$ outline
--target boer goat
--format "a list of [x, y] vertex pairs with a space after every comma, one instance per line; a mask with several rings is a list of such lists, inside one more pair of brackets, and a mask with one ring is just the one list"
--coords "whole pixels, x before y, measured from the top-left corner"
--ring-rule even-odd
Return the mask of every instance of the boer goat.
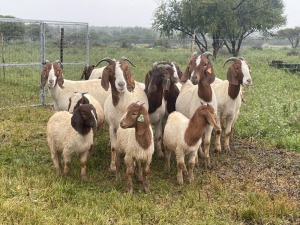
[[105, 102], [104, 107], [104, 113], [106, 121], [109, 126], [109, 131], [111, 147], [111, 157], [110, 170], [115, 172], [116, 168], [115, 162], [117, 143], [117, 130], [119, 126], [119, 122], [124, 114], [127, 107], [133, 102], [138, 102], [144, 103], [144, 107], [148, 110], [148, 100], [146, 95], [143, 89], [141, 89], [139, 85], [134, 85], [136, 84], [130, 70], [128, 64], [127, 66], [126, 61], [133, 65], [126, 57], [122, 57], [119, 61], [115, 61], [109, 58], [105, 58], [100, 61], [100, 63], [104, 61], [108, 63], [103, 72], [101, 82], [101, 86], [107, 91], [110, 86], [111, 91]]
[[[193, 54], [187, 67], [181, 79], [181, 82], [184, 83], [181, 89], [178, 97], [176, 103], [176, 111], [180, 112], [188, 118], [192, 117], [199, 106], [205, 103], [210, 104], [213, 108], [216, 113], [217, 111], [217, 102], [215, 93], [210, 84], [214, 81], [215, 77], [213, 66], [208, 57], [213, 54], [207, 52], [202, 54], [197, 57]], [[210, 159], [209, 152], [211, 136], [213, 128], [210, 124], [207, 124], [205, 128], [204, 139], [204, 164], [205, 168], [210, 167]], [[200, 147], [199, 151], [202, 151]], [[196, 84], [198, 85], [193, 85], [193, 83]]]

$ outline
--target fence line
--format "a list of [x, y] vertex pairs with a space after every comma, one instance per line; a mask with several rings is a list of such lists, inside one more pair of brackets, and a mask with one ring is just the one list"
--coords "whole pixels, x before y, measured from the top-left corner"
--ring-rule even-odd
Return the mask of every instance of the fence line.
[[[60, 58], [64, 60], [63, 65], [68, 66], [70, 71], [79, 71], [84, 65], [89, 63], [89, 28], [88, 23], [56, 21], [27, 20], [11, 18], [0, 18], [1, 47], [0, 62], [0, 67], [3, 67], [0, 71], [0, 79], [6, 83], [0, 85], [1, 91], [1, 96], [14, 95], [17, 90], [21, 89], [25, 92], [19, 104], [15, 102], [10, 104], [26, 105], [47, 104], [51, 99], [47, 98], [47, 93], [43, 90], [39, 93], [37, 90], [40, 83], [40, 78], [36, 75], [41, 73], [43, 62], [47, 59], [53, 61]], [[76, 44], [76, 50], [79, 54], [80, 58], [76, 57], [69, 53], [67, 48]], [[0, 101], [0, 107], [11, 106], [5, 101]], [[64, 30], [64, 36], [61, 35], [60, 30]], [[62, 47], [66, 48], [66, 52], [62, 51]], [[57, 44], [61, 41], [61, 46]], [[64, 52], [67, 56], [63, 56]], [[75, 74], [75, 72], [69, 74]], [[35, 88], [33, 88], [33, 83]]]
[[[1, 47], [0, 74], [0, 85], [0, 91], [1, 95], [0, 108], [28, 105], [32, 105], [47, 104], [53, 101], [44, 89], [39, 90], [40, 80], [40, 73], [42, 68], [42, 64], [47, 58], [50, 62], [59, 59], [63, 59], [64, 75], [65, 79], [78, 80], [84, 65], [88, 64], [90, 60], [90, 46], [93, 42], [92, 48], [99, 47], [100, 49], [102, 45], [96, 45], [93, 38], [89, 35], [89, 27], [87, 23], [83, 23], [56, 21], [24, 20], [7, 18], [0, 18]], [[174, 39], [141, 39], [135, 40], [131, 38], [123, 38], [118, 41], [113, 39], [110, 44], [124, 49], [134, 47], [150, 47], [159, 46], [163, 48], [185, 48], [189, 52], [195, 50], [194, 40], [190, 38], [182, 39], [172, 38]], [[254, 48], [261, 49], [265, 48], [269, 45], [288, 46], [287, 40], [266, 40], [260, 37], [246, 38], [242, 44]], [[9, 23], [13, 23], [18, 25], [15, 30], [10, 30], [9, 26], [2, 26]], [[16, 96], [16, 101], [12, 102], [8, 96]], [[63, 39], [61, 33], [62, 28], [64, 33]], [[123, 46], [124, 42], [130, 43], [128, 45]], [[19, 28], [22, 32], [16, 33]], [[211, 46], [210, 39], [208, 45]], [[225, 48], [220, 50], [224, 51]]]

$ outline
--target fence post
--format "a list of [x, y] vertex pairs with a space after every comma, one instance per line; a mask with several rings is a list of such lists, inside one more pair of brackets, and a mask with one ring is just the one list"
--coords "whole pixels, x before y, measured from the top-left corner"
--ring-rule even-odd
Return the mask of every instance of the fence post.
[[87, 45], [86, 50], [86, 64], [89, 64], [89, 61], [90, 57], [89, 59], [90, 53], [90, 37], [89, 30], [89, 26], [87, 23], [87, 30], [86, 43], [86, 47]]
[[[40, 57], [41, 73], [42, 73], [43, 68], [43, 64], [45, 61], [45, 23], [41, 22], [40, 25]], [[40, 101], [43, 106], [46, 105], [45, 100], [45, 95], [46, 97], [45, 91], [45, 87], [44, 87], [40, 89]]]
[[[1, 39], [2, 51], [1, 56], [2, 54], [2, 63], [5, 64], [4, 53], [4, 37], [2, 32], [1, 34]], [[5, 68], [4, 64], [2, 68], [3, 70], [3, 79], [4, 81], [6, 76], [5, 72]]]
[[64, 33], [64, 28], [61, 28], [61, 32], [60, 45], [60, 61], [62, 69], [63, 69], [63, 47]]

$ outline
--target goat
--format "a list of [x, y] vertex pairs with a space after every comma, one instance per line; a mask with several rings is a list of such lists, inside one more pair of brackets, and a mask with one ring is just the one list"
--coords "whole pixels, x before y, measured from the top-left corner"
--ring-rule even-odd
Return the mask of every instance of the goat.
[[87, 93], [82, 93], [76, 92], [69, 98], [69, 102], [68, 111], [71, 113], [73, 113], [80, 105], [85, 104], [91, 104], [95, 107], [97, 116], [98, 128], [97, 126], [98, 131], [103, 125], [105, 119], [104, 118], [104, 112], [100, 104], [94, 97]]
[[89, 154], [93, 147], [94, 141], [94, 130], [97, 126], [97, 117], [95, 108], [90, 104], [85, 104], [80, 106], [75, 110], [73, 114], [66, 111], [62, 111], [56, 112], [52, 115], [48, 121], [47, 126], [47, 139], [50, 150], [53, 163], [55, 168], [58, 175], [61, 175], [61, 158], [63, 155], [64, 165], [64, 170], [63, 174], [67, 176], [70, 172], [70, 168], [71, 158], [72, 154], [76, 153], [80, 154], [81, 175], [82, 179], [86, 179], [86, 165]]
[[[215, 77], [213, 66], [208, 57], [213, 54], [207, 52], [197, 57], [193, 54], [187, 68], [182, 76], [181, 81], [183, 84], [176, 102], [176, 111], [180, 112], [188, 118], [191, 118], [198, 107], [202, 104], [206, 103], [210, 104], [213, 108], [216, 113], [217, 111], [217, 102], [215, 93], [210, 84], [214, 81]], [[205, 128], [204, 139], [204, 164], [205, 168], [210, 167], [210, 162], [209, 151], [211, 136], [213, 128], [209, 123]], [[196, 84], [198, 85], [193, 85], [193, 83]], [[198, 150], [202, 151], [201, 148]], [[188, 79], [191, 78], [191, 80]]]
[[[154, 136], [155, 150], [159, 158], [164, 156], [162, 149], [162, 141], [163, 127], [167, 116], [169, 112], [175, 111], [175, 104], [179, 91], [175, 84], [174, 71], [169, 65], [165, 65], [161, 67], [158, 67], [159, 63], [154, 63], [152, 69], [148, 71], [145, 77], [145, 92], [147, 96], [148, 100], [149, 108], [148, 112], [150, 117], [151, 124], [153, 125], [154, 131]], [[176, 89], [178, 93], [174, 93]], [[173, 102], [173, 107], [171, 106]]]
[[[224, 147], [225, 151], [230, 151], [230, 137], [232, 133], [233, 128], [238, 116], [240, 110], [241, 104], [243, 100], [241, 86], [247, 86], [252, 85], [252, 81], [249, 67], [246, 61], [242, 58], [231, 57], [225, 61], [224, 65], [230, 61], [235, 62], [229, 66], [227, 73], [227, 80], [226, 80], [211, 84], [215, 92], [218, 106], [217, 105], [218, 112], [217, 110], [218, 120], [222, 128], [224, 131]], [[219, 131], [216, 135], [215, 146], [217, 152], [221, 152], [221, 144], [220, 142], [221, 134]]]
[[105, 67], [97, 68], [100, 63], [99, 61], [96, 65], [86, 65], [84, 68], [80, 79], [83, 80], [100, 79], [102, 78], [102, 74]]
[[124, 160], [126, 165], [127, 179], [127, 191], [132, 194], [133, 190], [132, 183], [132, 178], [134, 174], [135, 170], [138, 170], [139, 180], [142, 181], [144, 193], [148, 191], [148, 183], [147, 176], [150, 171], [150, 165], [152, 160], [152, 156], [154, 152], [153, 132], [151, 127], [149, 115], [146, 108], [141, 104], [135, 103], [131, 103], [127, 108], [127, 109], [120, 121], [120, 126], [117, 131], [117, 139], [118, 147], [116, 153], [116, 175], [117, 179], [120, 179], [120, 173], [121, 155], [125, 155]]
[[54, 103], [54, 109], [57, 111], [67, 111], [69, 104], [69, 99], [73, 94], [75, 92], [87, 92], [91, 95], [98, 100], [103, 109], [104, 103], [106, 99], [110, 92], [108, 90], [104, 90], [101, 86], [101, 79], [91, 80], [87, 80], [75, 81], [64, 79], [63, 75], [63, 71], [60, 63], [56, 61], [56, 62], [52, 63], [48, 62], [45, 62], [41, 75], [41, 82], [40, 89], [44, 88], [47, 82], [49, 91]]
[[130, 103], [140, 101], [138, 102], [144, 103], [144, 107], [148, 110], [148, 100], [144, 90], [140, 88], [140, 86], [136, 84], [128, 66], [125, 61], [127, 61], [134, 66], [126, 57], [122, 57], [119, 61], [115, 61], [109, 58], [105, 58], [100, 61], [101, 62], [105, 61], [109, 63], [105, 68], [102, 75], [101, 84], [105, 91], [106, 90], [111, 89], [111, 92], [107, 98], [104, 105], [104, 114], [107, 122], [109, 126], [109, 131], [111, 146], [111, 156], [110, 171], [116, 171], [115, 159], [116, 155], [117, 139], [117, 130], [119, 126], [119, 122], [121, 118], [124, 114], [126, 109]]
[[217, 124], [217, 117], [215, 113], [213, 108], [209, 105], [200, 105], [196, 110], [190, 120], [179, 112], [174, 112], [169, 115], [164, 131], [163, 141], [165, 152], [165, 172], [170, 174], [170, 164], [171, 152], [175, 152], [176, 156], [177, 164], [177, 180], [179, 184], [183, 184], [183, 170], [186, 170], [185, 163], [185, 156], [189, 156], [188, 163], [188, 179], [190, 183], [194, 180], [194, 174], [193, 172], [197, 155], [197, 152], [201, 144], [204, 131], [207, 124], [209, 124], [217, 130], [221, 129]]

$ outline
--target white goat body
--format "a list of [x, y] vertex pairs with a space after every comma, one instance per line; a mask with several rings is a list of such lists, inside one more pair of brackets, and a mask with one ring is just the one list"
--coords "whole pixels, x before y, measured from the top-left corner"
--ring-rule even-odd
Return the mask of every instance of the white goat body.
[[[208, 57], [208, 56], [212, 54], [207, 52], [197, 57], [193, 55], [181, 79], [184, 84], [183, 84], [176, 102], [176, 111], [180, 112], [188, 118], [191, 118], [196, 110], [200, 105], [205, 103], [210, 104], [213, 108], [216, 113], [217, 111], [217, 101], [216, 96], [214, 91], [210, 85], [215, 79], [213, 67]], [[209, 150], [212, 130], [213, 130], [212, 126], [209, 123], [206, 127], [204, 137], [204, 158], [205, 168], [210, 167], [210, 163]], [[193, 83], [197, 83], [197, 85], [193, 85]], [[201, 151], [201, 148], [198, 150]]]
[[165, 125], [163, 141], [165, 152], [165, 172], [170, 173], [170, 162], [171, 152], [175, 152], [176, 156], [177, 164], [177, 180], [179, 184], [183, 184], [183, 170], [186, 170], [185, 163], [185, 156], [189, 156], [188, 163], [188, 174], [189, 182], [192, 182], [194, 179], [194, 174], [193, 172], [196, 160], [198, 150], [201, 144], [202, 140], [202, 136], [204, 132], [206, 124], [209, 124], [218, 130], [220, 129], [217, 123], [217, 117], [212, 107], [208, 105], [200, 105], [196, 110], [193, 116], [189, 119], [185, 116], [179, 112], [174, 112], [170, 114]]
[[[242, 90], [242, 85], [247, 86], [252, 85], [252, 81], [249, 67], [245, 60], [242, 58], [231, 57], [225, 61], [224, 65], [229, 61], [235, 62], [229, 66], [227, 73], [227, 80], [215, 82], [211, 85], [215, 91], [218, 105], [217, 108], [218, 121], [224, 131], [224, 147], [225, 151], [230, 151], [230, 144], [229, 146], [230, 138], [234, 125], [238, 117], [240, 111], [241, 103], [243, 99]], [[222, 132], [216, 134], [215, 146], [217, 151], [221, 153], [221, 145], [220, 140]]]
[[[94, 129], [97, 125], [95, 108], [91, 104], [87, 104], [79, 107], [73, 114], [66, 111], [62, 111], [56, 112], [52, 115], [48, 121], [47, 126], [47, 139], [51, 154], [54, 166], [59, 176], [61, 173], [61, 155], [64, 159], [64, 174], [68, 175], [70, 171], [70, 167], [71, 157], [74, 153], [80, 154], [81, 170], [81, 175], [83, 179], [86, 177], [86, 162], [90, 152], [93, 147], [94, 141]], [[83, 114], [86, 116], [84, 117], [79, 114]]]
[[138, 170], [139, 180], [143, 182], [143, 188], [146, 193], [148, 189], [148, 185], [147, 176], [149, 174], [151, 161], [152, 161], [152, 156], [154, 152], [154, 148], [153, 133], [147, 109], [141, 105], [137, 103], [131, 103], [127, 108], [126, 113], [122, 117], [120, 121], [120, 126], [117, 131], [117, 142], [118, 144], [116, 158], [116, 171], [117, 179], [121, 178], [120, 177], [120, 159], [121, 155], [125, 155], [124, 160], [126, 165], [126, 169], [128, 178], [127, 185], [128, 192], [133, 192], [132, 183], [132, 178], [134, 171]]
[[101, 86], [101, 79], [93, 80], [82, 80], [78, 81], [66, 80], [63, 76], [63, 72], [59, 63], [58, 62], [52, 63], [47, 62], [44, 66], [43, 71], [41, 75], [41, 88], [43, 88], [47, 82], [49, 90], [51, 96], [54, 102], [54, 107], [56, 111], [68, 111], [69, 99], [74, 92], [87, 92], [98, 100], [103, 109], [104, 103], [106, 99], [110, 92], [105, 90]]
[[117, 143], [117, 130], [119, 126], [120, 119], [121, 119], [130, 103], [137, 102], [141, 102], [148, 111], [148, 100], [144, 90], [139, 87], [135, 82], [128, 66], [125, 62], [126, 61], [130, 62], [133, 65], [127, 58], [122, 58], [118, 61], [113, 60], [109, 58], [105, 58], [99, 62], [106, 61], [109, 63], [104, 70], [101, 82], [102, 87], [106, 90], [110, 87], [111, 91], [105, 102], [104, 107], [104, 112], [105, 118], [109, 126], [109, 131], [111, 147], [111, 159], [110, 170], [115, 172], [116, 168], [115, 162]]

